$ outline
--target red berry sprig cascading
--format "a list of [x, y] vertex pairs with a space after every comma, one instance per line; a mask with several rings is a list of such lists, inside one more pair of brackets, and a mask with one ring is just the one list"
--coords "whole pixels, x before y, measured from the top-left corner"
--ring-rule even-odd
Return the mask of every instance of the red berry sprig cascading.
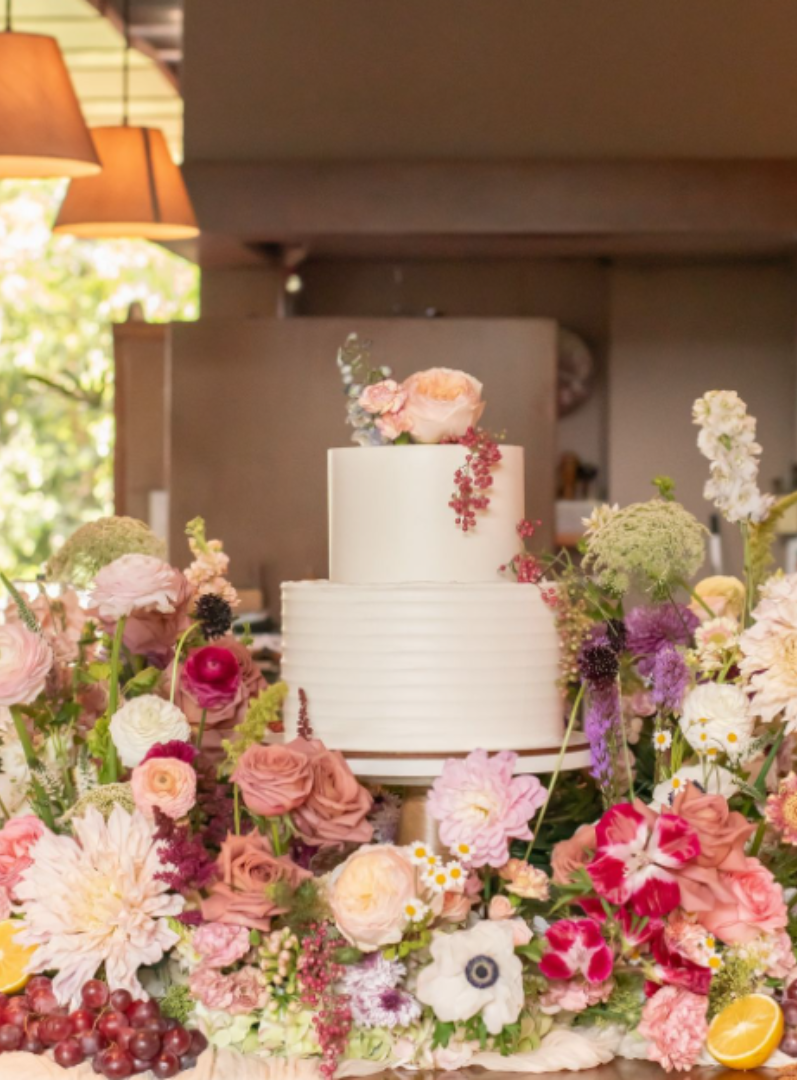
[[448, 505], [456, 512], [455, 523], [463, 532], [467, 532], [476, 526], [476, 513], [486, 510], [490, 501], [487, 491], [493, 484], [492, 472], [502, 459], [502, 455], [497, 443], [488, 433], [471, 427], [463, 437], [450, 441], [460, 445], [468, 450], [464, 464], [456, 472], [454, 478], [455, 490]]
[[316, 1033], [322, 1053], [321, 1073], [328, 1080], [333, 1077], [340, 1059], [344, 1055], [352, 1023], [352, 1016], [347, 997], [336, 993], [334, 985], [343, 973], [343, 966], [335, 961], [334, 956], [341, 945], [340, 940], [329, 936], [329, 928], [324, 924], [311, 923], [308, 934], [302, 939], [302, 949], [299, 959], [297, 971], [301, 992], [301, 1001], [305, 1006], [318, 1010], [314, 1019]]

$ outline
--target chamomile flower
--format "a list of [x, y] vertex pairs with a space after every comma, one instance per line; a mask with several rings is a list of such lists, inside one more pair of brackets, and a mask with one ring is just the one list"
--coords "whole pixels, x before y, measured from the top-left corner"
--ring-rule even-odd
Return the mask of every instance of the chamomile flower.
[[453, 860], [446, 864], [445, 868], [448, 873], [451, 884], [451, 891], [460, 891], [464, 888], [467, 877], [467, 872], [460, 861]]
[[660, 730], [654, 733], [653, 738], [654, 747], [659, 752], [665, 752], [671, 747], [672, 741], [672, 735], [670, 731]]
[[724, 962], [721, 956], [717, 953], [713, 953], [707, 957], [706, 965], [712, 972], [716, 972], [722, 969], [724, 965]]
[[471, 860], [473, 849], [472, 844], [465, 842], [460, 842], [450, 849], [450, 853], [456, 859], [463, 863], [467, 864]]
[[404, 915], [408, 923], [419, 922], [428, 914], [429, 907], [419, 899], [413, 897], [404, 904]]
[[415, 865], [420, 866], [426, 866], [430, 857], [434, 858], [433, 853], [428, 845], [421, 841], [416, 841], [409, 845], [408, 851], [411, 862]]
[[426, 886], [434, 892], [439, 894], [449, 891], [453, 891], [454, 888], [450, 873], [447, 867], [440, 865], [429, 867], [424, 874], [423, 879]]

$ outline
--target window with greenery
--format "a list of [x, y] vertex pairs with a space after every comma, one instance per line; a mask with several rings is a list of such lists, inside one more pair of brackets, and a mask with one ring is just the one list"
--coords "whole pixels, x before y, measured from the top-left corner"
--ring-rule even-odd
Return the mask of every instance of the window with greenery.
[[148, 321], [194, 320], [198, 314], [198, 271], [193, 265], [158, 246], [144, 241], [88, 241], [52, 235], [50, 229], [65, 188], [62, 182], [0, 182], [0, 568], [15, 575], [38, 571], [50, 551], [81, 523], [112, 511], [113, 394], [112, 322], [126, 319], [130, 304], [138, 300]]

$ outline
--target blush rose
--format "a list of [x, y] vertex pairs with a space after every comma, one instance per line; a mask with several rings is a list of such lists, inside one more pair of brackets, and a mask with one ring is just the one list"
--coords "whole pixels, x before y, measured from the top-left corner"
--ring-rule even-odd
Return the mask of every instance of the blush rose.
[[478, 423], [485, 406], [481, 399], [482, 385], [479, 381], [463, 372], [445, 368], [434, 368], [414, 374], [401, 384], [408, 397], [399, 415], [405, 419], [415, 441], [423, 443], [438, 443], [447, 438], [459, 438]]
[[718, 903], [711, 910], [699, 913], [698, 920], [708, 931], [727, 944], [743, 944], [749, 942], [763, 933], [776, 933], [787, 926], [788, 914], [782, 888], [775, 880], [771, 872], [756, 859], [747, 857], [744, 870], [723, 873], [719, 876], [733, 898], [730, 903]]
[[254, 745], [248, 748], [241, 757], [231, 778], [239, 787], [245, 804], [251, 812], [266, 817], [283, 815], [299, 807], [307, 800], [313, 785], [313, 774], [308, 756], [289, 746], [275, 744], [266, 746]]
[[417, 895], [417, 877], [415, 868], [402, 850], [389, 845], [368, 845], [355, 852], [331, 874], [327, 889], [327, 899], [338, 929], [348, 941], [364, 952], [372, 952], [381, 947], [400, 941], [406, 921], [404, 909], [407, 903]]

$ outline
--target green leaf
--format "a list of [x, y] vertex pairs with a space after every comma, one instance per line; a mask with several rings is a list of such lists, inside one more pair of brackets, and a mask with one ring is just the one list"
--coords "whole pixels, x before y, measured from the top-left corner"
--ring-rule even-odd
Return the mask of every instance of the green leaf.
[[451, 1022], [443, 1022], [438, 1020], [435, 1024], [432, 1037], [432, 1049], [439, 1047], [447, 1048], [451, 1038], [455, 1031], [455, 1024]]
[[89, 683], [94, 683], [106, 681], [110, 678], [111, 672], [111, 667], [110, 663], [98, 661], [94, 661], [88, 665], [85, 670], [81, 675], [82, 681]]
[[541, 960], [544, 950], [544, 942], [541, 938], [536, 938], [526, 945], [517, 947], [516, 946], [515, 953], [528, 959], [537, 964]]
[[135, 675], [125, 684], [124, 691], [125, 698], [131, 698], [143, 695], [151, 692], [157, 685], [163, 676], [163, 672], [159, 669], [154, 667], [146, 667]]

